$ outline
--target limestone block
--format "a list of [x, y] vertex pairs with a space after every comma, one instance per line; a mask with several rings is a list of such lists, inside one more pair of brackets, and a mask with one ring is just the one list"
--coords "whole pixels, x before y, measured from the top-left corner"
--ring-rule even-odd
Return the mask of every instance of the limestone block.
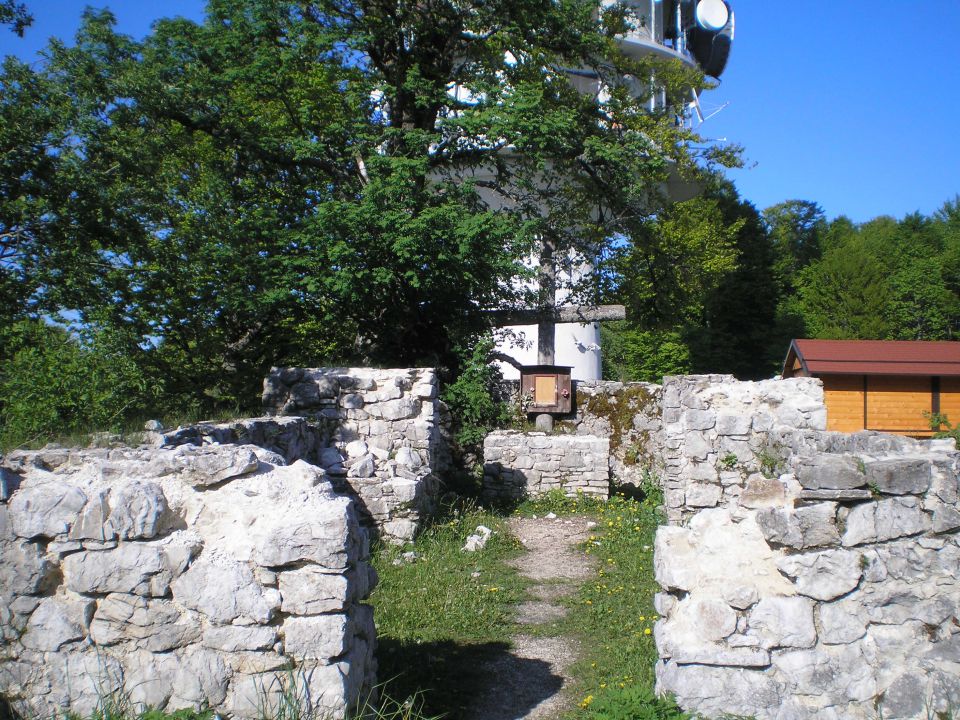
[[726, 715], [772, 717], [782, 704], [782, 688], [770, 674], [757, 672], [750, 669], [717, 667], [696, 664], [686, 665], [671, 662], [657, 665], [657, 692], [673, 694], [684, 709], [711, 717]]
[[813, 604], [809, 599], [801, 597], [764, 597], [750, 611], [748, 623], [750, 630], [754, 631], [761, 639], [761, 646], [766, 649], [781, 647], [804, 648], [812, 647], [816, 642], [816, 631], [813, 618]]
[[31, 615], [21, 642], [25, 648], [45, 652], [56, 652], [64, 645], [84, 638], [95, 604], [88, 600], [73, 600], [60, 596], [43, 598]]
[[715, 507], [719, 504], [722, 493], [722, 486], [708, 483], [690, 483], [686, 489], [686, 504], [692, 508], [702, 508]]
[[681, 422], [687, 431], [704, 431], [709, 430], [715, 427], [717, 421], [717, 417], [715, 413], [709, 410], [693, 409], [683, 410], [681, 417]]
[[941, 503], [933, 503], [930, 509], [933, 511], [932, 528], [933, 532], [938, 533], [948, 533], [960, 528], [960, 513], [955, 507]]
[[397, 463], [412, 470], [417, 470], [423, 465], [423, 461], [419, 453], [415, 449], [408, 447], [401, 447], [396, 454], [396, 459]]
[[671, 616], [669, 624], [673, 625], [673, 634], [686, 635], [699, 641], [718, 642], [732, 634], [737, 629], [737, 615], [726, 602], [717, 599], [701, 598], [693, 598], [680, 602]]
[[403, 542], [411, 540], [415, 537], [418, 526], [417, 522], [413, 520], [404, 518], [395, 518], [384, 523], [382, 529], [385, 536], [392, 542]]
[[833, 455], [821, 454], [805, 460], [798, 465], [796, 472], [796, 478], [805, 489], [816, 490], [824, 489], [835, 490], [842, 490], [866, 487], [867, 481], [865, 473], [861, 471], [861, 466], [853, 456], [847, 455]]
[[740, 498], [740, 504], [745, 507], [753, 508], [783, 507], [786, 501], [786, 487], [780, 480], [759, 476], [748, 479]]
[[707, 439], [702, 432], [696, 431], [686, 433], [683, 446], [684, 454], [687, 457], [694, 460], [705, 461], [708, 455], [713, 449], [711, 444]]
[[173, 680], [180, 666], [179, 660], [172, 654], [158, 654], [142, 651], [133, 651], [120, 656], [123, 666], [123, 685], [125, 694], [134, 707], [146, 707], [163, 710], [173, 694]]
[[867, 543], [878, 542], [921, 533], [928, 529], [929, 521], [922, 511], [916, 498], [902, 497], [859, 505], [851, 509], [846, 521], [846, 528], [842, 538], [842, 544], [846, 547]]
[[50, 692], [46, 699], [50, 704], [60, 709], [67, 709], [81, 717], [91, 717], [104, 697], [108, 697], [121, 690], [124, 671], [119, 661], [111, 655], [93, 650], [79, 652], [65, 652], [47, 653], [44, 657], [43, 673], [45, 683], [49, 684]]
[[421, 401], [415, 397], [406, 396], [398, 399], [379, 403], [375, 405], [368, 406], [366, 410], [373, 418], [380, 418], [390, 421], [397, 421], [417, 417], [421, 411]]
[[164, 652], [187, 644], [196, 640], [200, 635], [198, 618], [187, 615], [185, 618], [170, 600], [149, 600], [138, 596], [114, 593], [100, 600], [90, 626], [90, 636], [97, 645], [107, 646], [126, 641], [135, 643], [137, 647], [154, 652]]
[[203, 632], [202, 645], [207, 648], [224, 652], [256, 651], [269, 650], [274, 646], [277, 640], [277, 631], [275, 627], [264, 626], [211, 625]]
[[927, 707], [927, 695], [926, 691], [927, 683], [925, 674], [917, 671], [909, 671], [902, 674], [884, 691], [882, 701], [879, 707], [883, 717], [895, 720], [919, 717]]
[[376, 582], [376, 575], [372, 568], [364, 564], [349, 574], [330, 573], [316, 567], [307, 566], [279, 574], [279, 587], [282, 600], [281, 608], [283, 612], [295, 615], [313, 615], [343, 611], [349, 604], [368, 596]]
[[67, 556], [62, 563], [64, 579], [67, 588], [77, 593], [90, 594], [124, 593], [160, 597], [166, 595], [176, 568], [159, 544], [124, 543], [111, 550], [77, 553]]
[[398, 506], [406, 506], [415, 502], [417, 498], [420, 486], [418, 481], [401, 478], [395, 478], [384, 484], [384, 487], [392, 492], [394, 499]]
[[107, 522], [110, 512], [108, 500], [110, 491], [101, 491], [92, 495], [80, 513], [68, 536], [72, 540], [90, 540], [103, 542], [112, 540], [115, 536], [115, 532], [112, 527], [107, 527]]
[[864, 655], [860, 642], [846, 645], [821, 646], [813, 650], [795, 650], [774, 654], [773, 662], [791, 694], [816, 694], [834, 698], [834, 702], [851, 700], [862, 703], [873, 700], [879, 691], [874, 667]]
[[800, 594], [819, 600], [829, 601], [849, 592], [857, 587], [863, 574], [861, 557], [859, 553], [836, 549], [801, 555], [790, 555], [782, 558], [776, 563], [782, 572], [795, 580], [797, 589]]
[[931, 465], [929, 461], [922, 459], [888, 459], [872, 461], [865, 464], [868, 484], [882, 493], [892, 495], [923, 494], [930, 488], [932, 480]]
[[344, 450], [348, 459], [353, 459], [361, 458], [368, 454], [369, 451], [367, 443], [360, 439], [347, 443]]
[[202, 706], [216, 707], [225, 701], [230, 674], [221, 653], [196, 646], [192, 646], [180, 656], [180, 662], [172, 678], [172, 692], [166, 709], [194, 708]]
[[169, 509], [166, 498], [160, 486], [152, 482], [140, 482], [134, 481], [120, 489], [115, 498], [103, 538], [91, 537], [90, 539], [106, 539], [115, 536], [125, 539], [149, 539], [155, 537], [169, 518]]
[[251, 448], [244, 446], [205, 446], [199, 447], [184, 445], [170, 451], [162, 452], [151, 464], [154, 475], [162, 476], [175, 474], [193, 487], [204, 488], [259, 470], [259, 460]]
[[8, 501], [10, 527], [19, 538], [29, 539], [40, 537], [52, 538], [69, 532], [87, 501], [86, 495], [79, 489], [59, 479], [51, 481], [25, 484]]
[[226, 624], [238, 619], [264, 624], [268, 623], [280, 607], [281, 601], [280, 594], [276, 589], [262, 587], [257, 584], [249, 566], [226, 556], [212, 553], [205, 553], [192, 564], [188, 570], [171, 584], [175, 600], [182, 605], [201, 613], [216, 623]]
[[347, 614], [332, 614], [306, 617], [288, 617], [284, 619], [282, 626], [285, 650], [288, 655], [303, 660], [317, 659], [325, 661], [340, 656], [348, 649], [347, 644], [352, 633]]
[[734, 414], [727, 412], [721, 412], [717, 414], [716, 426], [717, 432], [721, 435], [746, 435], [750, 432], [753, 421], [753, 418], [750, 413]]
[[826, 603], [819, 606], [820, 636], [821, 642], [831, 645], [852, 643], [864, 637], [869, 621], [858, 600], [841, 600], [836, 602]]
[[815, 501], [820, 500], [845, 502], [868, 501], [873, 499], [873, 494], [868, 489], [847, 489], [845, 490], [802, 490], [799, 496], [801, 500]]
[[339, 403], [342, 408], [352, 410], [358, 410], [363, 408], [365, 403], [362, 395], [357, 393], [349, 393], [340, 397]]
[[319, 465], [328, 472], [335, 473], [344, 471], [343, 464], [344, 459], [339, 450], [334, 447], [329, 447], [321, 450], [318, 459]]
[[308, 522], [294, 522], [287, 526], [278, 527], [267, 533], [254, 549], [254, 559], [259, 565], [269, 567], [280, 567], [303, 562], [313, 563], [323, 567], [334, 569], [344, 568], [357, 561], [360, 551], [360, 530], [355, 516], [345, 497], [325, 502], [318, 507], [311, 507], [312, 516]]
[[767, 541], [774, 545], [785, 546], [798, 549], [836, 545], [840, 543], [840, 536], [835, 523], [836, 503], [817, 503], [819, 504], [799, 508], [795, 510], [786, 510], [778, 508], [764, 508], [757, 512], [756, 520]]
[[350, 463], [348, 469], [347, 476], [353, 478], [368, 478], [373, 477], [376, 472], [376, 463], [373, 454], [368, 454]]
[[38, 594], [50, 590], [57, 580], [56, 567], [45, 558], [42, 547], [36, 543], [20, 540], [0, 542], [0, 596], [9, 593], [20, 595]]

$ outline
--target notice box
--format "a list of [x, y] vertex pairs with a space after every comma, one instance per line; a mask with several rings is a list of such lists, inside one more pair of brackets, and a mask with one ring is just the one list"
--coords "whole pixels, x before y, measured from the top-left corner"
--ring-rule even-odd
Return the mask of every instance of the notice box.
[[571, 375], [572, 368], [568, 366], [539, 365], [521, 367], [521, 392], [523, 396], [530, 399], [526, 412], [533, 414], [566, 414], [572, 412], [573, 402], [573, 393]]

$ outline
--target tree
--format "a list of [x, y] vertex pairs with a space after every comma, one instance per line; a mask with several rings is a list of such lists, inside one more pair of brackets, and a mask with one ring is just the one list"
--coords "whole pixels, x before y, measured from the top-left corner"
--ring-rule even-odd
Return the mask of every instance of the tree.
[[17, 3], [12, 0], [0, 0], [0, 25], [10, 25], [12, 31], [22, 38], [26, 28], [33, 24], [33, 18], [24, 3]]
[[[618, 53], [614, 37], [629, 19], [620, 8], [596, 17], [594, 2], [499, 1], [468, 6], [441, 0], [410, 5], [382, 0], [299, 2], [279, 0], [211, 0], [205, 21], [162, 20], [142, 43], [115, 33], [110, 13], [88, 11], [74, 47], [52, 43], [47, 66], [36, 72], [17, 64], [4, 68], [5, 112], [48, 119], [36, 129], [39, 153], [17, 152], [15, 136], [4, 141], [4, 182], [35, 184], [5, 211], [5, 228], [26, 227], [5, 272], [23, 287], [18, 311], [34, 315], [71, 309], [85, 322], [132, 333], [147, 350], [141, 360], [176, 395], [207, 403], [248, 402], [269, 364], [342, 362], [458, 366], [457, 348], [483, 330], [486, 309], [529, 301], [511, 280], [526, 273], [522, 261], [538, 243], [550, 242], [561, 256], [594, 254], [615, 236], [646, 242], [645, 223], [666, 214], [659, 190], [671, 174], [692, 178], [730, 156], [700, 149], [696, 135], [677, 125], [671, 112], [649, 113], [617, 78], [656, 76], [677, 105], [704, 79], [674, 64], [632, 61]], [[595, 97], [577, 92], [564, 71], [572, 66], [594, 70], [607, 92]], [[47, 98], [37, 103], [25, 93], [30, 87]], [[595, 287], [570, 289], [589, 296]]]
[[799, 271], [821, 256], [822, 248], [822, 237], [827, 227], [827, 223], [822, 209], [814, 202], [799, 200], [789, 200], [770, 207], [763, 211], [763, 218], [766, 225], [777, 256], [775, 267], [786, 292], [792, 292], [793, 280]]

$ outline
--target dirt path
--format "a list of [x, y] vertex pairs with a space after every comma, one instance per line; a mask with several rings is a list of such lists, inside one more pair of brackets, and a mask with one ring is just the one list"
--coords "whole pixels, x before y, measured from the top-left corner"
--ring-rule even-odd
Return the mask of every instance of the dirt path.
[[[556, 718], [567, 708], [568, 696], [563, 691], [573, 681], [568, 672], [581, 650], [575, 641], [564, 637], [546, 637], [533, 634], [519, 634], [506, 639], [514, 649], [483, 668], [485, 689], [466, 720], [546, 720]], [[509, 521], [511, 530], [520, 540], [527, 551], [512, 563], [522, 575], [536, 582], [529, 590], [533, 599], [517, 606], [516, 620], [520, 625], [539, 626], [561, 619], [567, 611], [557, 600], [575, 592], [578, 586], [592, 575], [593, 566], [589, 558], [575, 547], [589, 536], [588, 517], [548, 518], [514, 518]]]

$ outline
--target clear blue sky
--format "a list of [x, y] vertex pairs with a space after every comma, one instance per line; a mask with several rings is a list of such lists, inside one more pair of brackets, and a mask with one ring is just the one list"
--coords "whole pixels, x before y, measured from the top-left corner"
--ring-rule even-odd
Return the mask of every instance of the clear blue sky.
[[[726, 102], [730, 104], [700, 129], [708, 138], [722, 138], [744, 146], [747, 168], [730, 173], [743, 196], [762, 208], [789, 198], [817, 201], [831, 218], [843, 214], [858, 222], [883, 214], [899, 217], [916, 210], [929, 214], [960, 192], [960, 97], [955, 86], [960, 79], [960, 0], [873, 0], [867, 3], [854, 0], [730, 0], [736, 14], [736, 35], [732, 56], [720, 87], [704, 96], [703, 105], [707, 114]], [[51, 34], [70, 39], [84, 5], [109, 6], [118, 17], [120, 30], [141, 37], [156, 17], [180, 15], [200, 18], [203, 0], [133, 1], [25, 0], [37, 19], [22, 41], [7, 31], [0, 32], [0, 54], [12, 53], [30, 59]]]

